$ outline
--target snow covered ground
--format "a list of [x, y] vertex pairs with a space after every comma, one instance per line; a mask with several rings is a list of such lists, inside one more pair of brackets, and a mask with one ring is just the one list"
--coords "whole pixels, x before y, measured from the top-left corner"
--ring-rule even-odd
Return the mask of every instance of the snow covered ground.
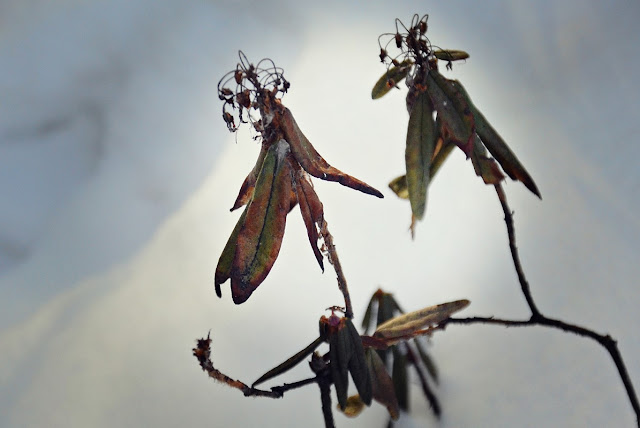
[[[214, 426], [322, 426], [318, 392], [312, 388], [292, 392], [282, 400], [249, 399], [204, 377], [191, 354], [195, 339], [212, 330], [214, 363], [228, 374], [249, 382], [311, 341], [324, 308], [340, 302], [332, 272], [320, 275], [298, 215], [290, 216], [281, 254], [270, 276], [246, 304], [234, 306], [227, 286], [220, 301], [213, 294], [212, 272], [238, 214], [228, 212], [243, 178], [253, 165], [258, 147], [244, 131], [236, 139], [225, 130], [215, 89], [218, 79], [236, 64], [238, 48], [254, 60], [269, 56], [282, 66], [293, 87], [284, 100], [309, 138], [329, 162], [386, 192], [382, 201], [327, 182], [316, 184], [347, 275], [357, 311], [362, 312], [371, 293], [380, 286], [394, 292], [407, 310], [464, 297], [472, 301], [465, 314], [523, 318], [528, 315], [509, 258], [502, 214], [493, 192], [480, 183], [460, 153], [443, 168], [430, 191], [428, 212], [412, 243], [408, 233], [408, 205], [386, 190], [387, 181], [402, 172], [407, 115], [400, 91], [372, 103], [369, 89], [383, 71], [377, 59], [377, 34], [392, 30], [395, 16], [407, 21], [414, 12], [430, 12], [429, 33], [434, 45], [470, 51], [471, 59], [447, 74], [463, 82], [473, 98], [526, 164], [544, 196], [540, 202], [517, 183], [507, 183], [523, 263], [540, 309], [546, 314], [607, 332], [618, 339], [635, 387], [640, 387], [640, 343], [636, 340], [640, 239], [640, 200], [638, 76], [640, 72], [637, 22], [639, 7], [621, 1], [605, 5], [598, 2], [455, 2], [427, 7], [416, 0], [397, 6], [374, 1], [365, 10], [335, 2], [328, 5], [189, 1], [60, 0], [0, 3], [0, 426], [171, 426], [207, 423]], [[451, 327], [433, 337], [431, 348], [443, 375], [438, 392], [444, 408], [441, 426], [633, 426], [634, 416], [608, 354], [587, 340], [543, 329], [520, 330], [479, 327]], [[353, 422], [337, 415], [338, 426], [383, 426], [384, 410], [377, 405]], [[404, 427], [435, 423], [415, 390], [414, 419], [403, 419]], [[292, 381], [308, 374], [302, 366], [283, 380]]]

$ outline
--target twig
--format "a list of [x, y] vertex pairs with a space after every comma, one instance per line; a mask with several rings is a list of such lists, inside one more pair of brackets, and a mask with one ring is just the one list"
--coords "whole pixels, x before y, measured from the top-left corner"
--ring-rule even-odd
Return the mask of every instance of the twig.
[[334, 428], [335, 426], [332, 409], [331, 396], [331, 389], [330, 391], [331, 382], [329, 379], [323, 376], [319, 376], [317, 383], [320, 389], [321, 396], [322, 410], [326, 428]]
[[513, 327], [542, 326], [559, 329], [565, 332], [573, 333], [579, 336], [591, 338], [607, 350], [615, 364], [626, 391], [629, 399], [638, 421], [638, 425], [640, 428], [640, 408], [634, 388], [621, 355], [618, 348], [616, 340], [609, 335], [602, 335], [583, 327], [567, 323], [560, 320], [550, 318], [540, 315], [537, 319], [521, 320], [513, 320], [488, 317], [450, 318], [439, 325], [443, 327], [449, 324], [486, 324], [501, 325], [507, 327]]
[[330, 387], [332, 383], [332, 379], [328, 365], [324, 358], [315, 351], [309, 364], [311, 369], [316, 375], [317, 383], [319, 387], [321, 395], [321, 407], [326, 428], [335, 428], [335, 426], [331, 401], [331, 391]]
[[289, 384], [285, 384], [281, 386], [272, 387], [270, 391], [253, 388], [242, 382], [234, 379], [224, 374], [214, 367], [210, 358], [211, 350], [211, 341], [209, 334], [206, 339], [199, 339], [197, 342], [197, 347], [193, 349], [193, 354], [198, 360], [202, 369], [212, 378], [226, 384], [231, 387], [238, 389], [246, 396], [277, 398], [282, 398], [285, 392], [313, 383], [319, 382], [318, 376]]
[[338, 286], [344, 297], [345, 303], [345, 316], [348, 318], [353, 319], [353, 312], [352, 305], [345, 276], [343, 272], [335, 246], [333, 242], [333, 238], [328, 229], [327, 223], [324, 219], [320, 231], [328, 253], [328, 259], [334, 268], [337, 276]]
[[531, 311], [531, 316], [529, 320], [510, 320], [491, 317], [451, 318], [439, 324], [443, 328], [448, 324], [470, 324], [479, 323], [501, 325], [508, 327], [534, 326], [539, 325], [557, 329], [593, 339], [608, 351], [617, 369], [626, 391], [631, 405], [636, 415], [637, 424], [640, 428], [640, 405], [634, 388], [616, 342], [610, 335], [602, 335], [583, 327], [544, 316], [538, 309], [535, 303], [527, 280], [521, 264], [516, 244], [513, 215], [507, 203], [506, 195], [501, 185], [496, 183], [495, 189], [501, 204], [507, 229], [509, 244], [513, 262], [524, 297]]
[[500, 183], [494, 185], [497, 194], [501, 204], [504, 214], [504, 219], [506, 224], [509, 241], [509, 245], [514, 265], [523, 294], [532, 313], [531, 317], [534, 319], [542, 316], [540, 312], [539, 312], [531, 294], [530, 288], [525, 276], [520, 260], [515, 238], [515, 232], [512, 212], [507, 204], [506, 195]]

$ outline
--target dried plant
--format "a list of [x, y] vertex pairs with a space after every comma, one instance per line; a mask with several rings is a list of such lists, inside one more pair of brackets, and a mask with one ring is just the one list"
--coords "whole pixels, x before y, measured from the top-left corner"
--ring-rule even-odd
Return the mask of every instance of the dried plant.
[[[539, 198], [540, 193], [534, 181], [521, 162], [474, 104], [460, 82], [445, 78], [438, 70], [439, 60], [451, 71], [453, 62], [470, 58], [465, 51], [436, 49], [427, 37], [427, 16], [414, 15], [408, 27], [396, 19], [396, 32], [382, 34], [379, 39], [380, 59], [387, 69], [372, 89], [372, 98], [377, 99], [388, 93], [404, 79], [408, 88], [406, 102], [409, 118], [405, 152], [406, 174], [392, 181], [389, 186], [398, 196], [409, 199], [412, 213], [411, 230], [424, 217], [428, 188], [453, 149], [459, 147], [470, 160], [476, 174], [488, 185], [494, 186], [504, 214], [510, 251], [522, 292], [531, 312], [529, 319], [511, 320], [489, 317], [452, 318], [453, 314], [469, 306], [468, 299], [448, 302], [407, 313], [403, 312], [391, 293], [378, 290], [372, 297], [362, 321], [363, 334], [358, 333], [353, 323], [354, 315], [346, 280], [324, 214], [322, 202], [314, 189], [311, 177], [335, 182], [382, 199], [382, 194], [370, 185], [331, 166], [319, 153], [303, 133], [282, 99], [291, 87], [283, 71], [267, 58], [254, 65], [240, 51], [240, 62], [218, 84], [219, 99], [223, 101], [222, 117], [230, 131], [235, 132], [242, 123], [251, 126], [261, 144], [258, 160], [242, 184], [232, 210], [245, 207], [219, 259], [214, 280], [217, 296], [222, 297], [221, 285], [230, 279], [232, 299], [237, 304], [244, 303], [267, 277], [277, 258], [285, 230], [287, 215], [298, 205], [313, 253], [323, 272], [325, 255], [336, 272], [338, 286], [344, 297], [344, 304], [328, 308], [332, 314], [320, 317], [318, 337], [283, 363], [266, 372], [250, 385], [232, 378], [215, 368], [211, 359], [211, 337], [199, 339], [193, 352], [201, 367], [211, 377], [241, 391], [244, 395], [280, 398], [287, 391], [315, 383], [319, 387], [325, 426], [334, 426], [330, 391], [334, 385], [339, 410], [350, 416], [356, 416], [374, 400], [387, 407], [391, 426], [401, 411], [409, 412], [408, 369], [416, 370], [424, 394], [436, 416], [440, 415], [441, 407], [431, 384], [438, 381], [437, 367], [424, 345], [424, 337], [443, 330], [447, 325], [481, 323], [508, 326], [546, 326], [593, 339], [608, 351], [616, 366], [640, 425], [640, 406], [615, 340], [586, 328], [544, 316], [536, 306], [518, 254], [512, 214], [501, 184], [505, 177], [520, 181]], [[309, 358], [312, 377], [264, 390], [256, 387], [282, 374]], [[358, 394], [348, 396], [350, 377]], [[324, 354], [317, 350], [323, 344], [329, 348]], [[366, 333], [371, 327], [376, 327], [372, 335]]]

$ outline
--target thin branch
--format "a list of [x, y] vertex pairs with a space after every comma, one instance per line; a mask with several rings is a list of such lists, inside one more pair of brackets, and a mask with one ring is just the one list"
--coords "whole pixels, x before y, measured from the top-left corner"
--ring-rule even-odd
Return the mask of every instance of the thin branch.
[[607, 350], [615, 364], [637, 418], [639, 428], [640, 426], [640, 406], [632, 383], [622, 357], [619, 351], [616, 340], [609, 335], [602, 335], [583, 327], [567, 323], [560, 320], [550, 318], [540, 315], [538, 319], [520, 320], [512, 320], [487, 317], [450, 318], [439, 325], [444, 328], [447, 324], [486, 324], [501, 325], [507, 327], [543, 326], [557, 329], [578, 335], [578, 336], [591, 338]]
[[512, 212], [507, 204], [506, 195], [500, 183], [494, 185], [497, 194], [501, 204], [504, 214], [504, 219], [506, 224], [509, 241], [509, 245], [514, 265], [523, 294], [532, 313], [532, 320], [541, 316], [541, 315], [532, 297], [529, 285], [524, 273], [520, 260], [518, 250], [516, 245], [515, 232]]
[[345, 316], [348, 318], [353, 319], [353, 312], [352, 305], [348, 289], [346, 278], [343, 272], [335, 246], [333, 242], [333, 238], [328, 229], [327, 223], [324, 219], [320, 231], [328, 253], [328, 259], [334, 268], [337, 276], [338, 286], [344, 297], [345, 303]]
[[311, 369], [316, 375], [317, 383], [319, 387], [321, 395], [321, 407], [326, 428], [335, 428], [335, 426], [331, 401], [331, 390], [332, 378], [327, 361], [315, 351], [309, 364]]
[[285, 392], [313, 383], [319, 382], [318, 376], [289, 384], [285, 384], [281, 386], [272, 387], [270, 391], [253, 388], [242, 382], [234, 379], [221, 372], [214, 367], [210, 358], [211, 354], [211, 340], [209, 336], [205, 339], [199, 339], [197, 342], [197, 347], [193, 349], [193, 355], [197, 358], [202, 369], [212, 378], [226, 384], [231, 387], [240, 390], [246, 396], [276, 398], [282, 398]]
[[509, 245], [513, 262], [523, 294], [532, 314], [530, 319], [525, 321], [478, 317], [459, 319], [452, 318], [440, 324], [443, 328], [448, 323], [466, 324], [479, 323], [503, 325], [507, 327], [518, 326], [531, 326], [540, 325], [558, 329], [584, 337], [588, 337], [596, 341], [608, 351], [617, 369], [626, 391], [632, 407], [636, 415], [637, 424], [640, 428], [640, 405], [633, 385], [615, 340], [610, 335], [601, 335], [589, 329], [576, 325], [563, 322], [563, 321], [546, 317], [539, 311], [535, 303], [522, 267], [516, 243], [513, 214], [507, 203], [506, 195], [500, 183], [494, 186], [502, 207], [508, 235]]
[[335, 426], [332, 409], [331, 396], [331, 389], [330, 391], [331, 381], [326, 377], [322, 376], [318, 376], [317, 383], [320, 389], [321, 395], [322, 411], [325, 423], [325, 428], [334, 428]]

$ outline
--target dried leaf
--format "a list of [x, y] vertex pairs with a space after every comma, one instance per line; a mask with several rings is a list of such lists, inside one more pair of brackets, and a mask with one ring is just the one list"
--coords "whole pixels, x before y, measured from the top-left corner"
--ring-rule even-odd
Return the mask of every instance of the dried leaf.
[[368, 406], [371, 404], [372, 396], [372, 388], [370, 374], [366, 362], [363, 345], [360, 336], [351, 320], [347, 318], [346, 323], [346, 328], [349, 332], [352, 349], [352, 354], [349, 363], [349, 370], [357, 390], [363, 402]]
[[345, 410], [348, 391], [348, 363], [351, 356], [352, 349], [348, 331], [344, 327], [330, 336], [330, 369], [333, 382], [336, 390], [337, 399], [341, 410]]
[[[440, 127], [440, 119], [436, 118], [435, 126], [436, 132], [434, 153], [431, 162], [429, 170], [429, 177], [428, 182], [431, 183], [442, 165], [456, 146], [455, 144], [449, 141], [444, 142], [439, 132]], [[406, 175], [402, 175], [392, 180], [388, 186], [397, 196], [403, 199], [409, 199], [409, 194]]]
[[247, 214], [247, 209], [245, 208], [230, 236], [219, 259], [216, 269], [214, 279], [215, 288], [217, 296], [221, 298], [221, 292], [220, 285], [228, 280], [230, 276], [237, 244], [237, 240], [239, 232], [243, 225]]
[[364, 348], [372, 348], [380, 351], [387, 350], [389, 347], [388, 342], [383, 339], [376, 338], [371, 336], [361, 335], [361, 340]]
[[395, 307], [395, 303], [392, 297], [389, 293], [383, 293], [379, 300], [377, 318], [377, 327], [389, 320], [393, 318], [394, 314]]
[[406, 175], [401, 176], [397, 177], [390, 182], [388, 186], [397, 196], [403, 199], [409, 199], [409, 194]]
[[233, 211], [243, 206], [248, 203], [253, 195], [256, 180], [267, 152], [267, 146], [263, 143], [256, 163], [253, 169], [247, 176], [244, 181], [234, 204], [230, 211]]
[[418, 340], [420, 338], [415, 338], [414, 341], [419, 354], [427, 370], [437, 384], [439, 380], [439, 376], [437, 367], [427, 352], [424, 348], [423, 344]]
[[[288, 213], [289, 212], [291, 212], [298, 204], [298, 197], [293, 185], [291, 187], [289, 209]], [[291, 162], [290, 165], [292, 165]], [[292, 170], [293, 172], [293, 167]]]
[[482, 141], [486, 147], [499, 163], [502, 168], [511, 179], [520, 181], [533, 193], [541, 199], [541, 195], [533, 179], [516, 156], [511, 150], [506, 143], [472, 102], [468, 94], [460, 82], [454, 80], [452, 83], [456, 88], [465, 98], [473, 113], [475, 119], [476, 131]]
[[313, 187], [306, 173], [299, 167], [295, 174], [296, 178], [295, 183], [295, 190], [299, 204], [300, 210], [305, 226], [307, 230], [308, 238], [317, 261], [324, 273], [323, 256], [318, 246], [319, 232], [322, 226], [324, 219], [323, 206]]
[[427, 92], [420, 92], [414, 104], [410, 115], [406, 140], [405, 160], [406, 166], [406, 178], [409, 197], [413, 215], [419, 220], [423, 218], [426, 206], [426, 198], [429, 181], [431, 160], [434, 152], [435, 142], [435, 126], [433, 116], [433, 106]]
[[[371, 93], [372, 99], [378, 99], [385, 95], [403, 79], [405, 78], [411, 68], [412, 62], [409, 60], [404, 60], [399, 66], [391, 68], [381, 76], [374, 86]], [[393, 84], [388, 84], [393, 81]]]
[[446, 135], [458, 145], [465, 153], [469, 157], [471, 153], [475, 129], [474, 118], [469, 105], [464, 97], [450, 81], [442, 76], [437, 70], [432, 69], [428, 73], [426, 79], [427, 91], [440, 118], [442, 123], [442, 128], [446, 129]]
[[350, 187], [356, 190], [382, 198], [384, 196], [379, 191], [365, 183], [351, 176], [344, 173], [328, 164], [315, 149], [300, 129], [288, 108], [283, 107], [282, 118], [280, 124], [286, 139], [290, 145], [292, 154], [295, 158], [306, 171], [313, 176], [328, 181], [335, 181], [345, 186]]
[[371, 322], [371, 316], [373, 308], [374, 305], [377, 300], [377, 292], [372, 295], [372, 296], [367, 306], [361, 325], [365, 332], [369, 329]]
[[352, 418], [356, 417], [361, 414], [365, 407], [365, 404], [357, 393], [356, 395], [350, 396], [347, 399], [346, 406], [342, 410], [338, 404], [337, 409], [344, 413], [345, 416]]
[[233, 301], [237, 304], [243, 303], [263, 281], [271, 269], [278, 255], [284, 233], [286, 221], [286, 216], [289, 211], [292, 180], [292, 174], [290, 165], [286, 158], [289, 151], [289, 146], [283, 139], [269, 147], [256, 182], [253, 198], [248, 206], [246, 220], [238, 234], [237, 243], [231, 274], [231, 286]]
[[398, 303], [396, 299], [394, 297], [392, 293], [388, 293], [391, 299], [392, 305], [394, 312], [404, 313], [404, 311]]
[[407, 411], [409, 408], [409, 389], [407, 367], [407, 358], [398, 348], [398, 346], [393, 346], [393, 356], [392, 377], [395, 393], [400, 409]]
[[499, 183], [505, 178], [501, 171], [497, 163], [493, 158], [486, 156], [486, 149], [476, 134], [471, 159], [476, 174], [482, 178], [485, 184], [494, 185]]
[[251, 386], [254, 387], [293, 368], [308, 356], [312, 354], [319, 345], [324, 341], [324, 337], [320, 336], [305, 348], [276, 367], [270, 370], [255, 381]]
[[[376, 326], [383, 324], [394, 317], [395, 303], [390, 293], [383, 293], [380, 297], [378, 301], [377, 320]], [[378, 353], [381, 358], [386, 363], [388, 359], [388, 349], [380, 350]]]
[[450, 315], [468, 306], [470, 302], [465, 299], [428, 307], [393, 318], [378, 326], [374, 336], [388, 339], [406, 337], [411, 337], [411, 334], [427, 326], [436, 324], [450, 317]]
[[434, 156], [431, 163], [430, 176], [429, 182], [431, 182], [439, 170], [442, 165], [456, 146], [455, 144], [449, 141], [443, 142], [442, 138], [440, 138], [436, 144], [436, 148], [440, 143], [440, 148]]
[[387, 371], [384, 363], [376, 351], [368, 348], [365, 353], [372, 381], [372, 393], [375, 400], [385, 406], [393, 420], [397, 420], [399, 416], [399, 408], [397, 399], [395, 394], [393, 382]]
[[468, 59], [469, 55], [467, 52], [459, 50], [437, 50], [433, 52], [435, 57], [441, 60], [446, 61], [454, 61]]

